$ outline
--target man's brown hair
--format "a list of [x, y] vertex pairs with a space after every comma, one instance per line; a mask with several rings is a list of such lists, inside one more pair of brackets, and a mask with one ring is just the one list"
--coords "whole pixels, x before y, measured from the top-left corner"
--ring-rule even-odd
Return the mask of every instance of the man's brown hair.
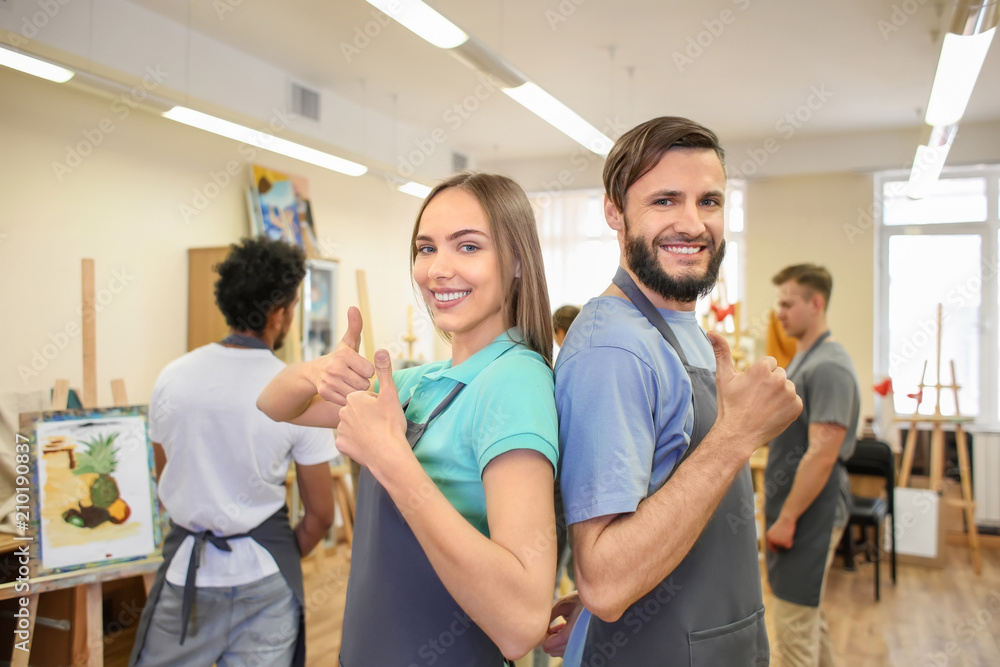
[[773, 276], [772, 282], [775, 286], [779, 286], [793, 279], [797, 284], [805, 287], [813, 294], [818, 293], [824, 297], [824, 311], [828, 308], [832, 290], [832, 276], [826, 268], [813, 264], [807, 263], [786, 267]]
[[618, 210], [624, 212], [627, 189], [657, 165], [665, 152], [672, 148], [697, 148], [714, 150], [725, 168], [724, 152], [715, 133], [695, 122], [682, 117], [659, 117], [646, 122], [630, 130], [621, 136], [612, 148], [606, 160], [603, 173], [605, 193]]

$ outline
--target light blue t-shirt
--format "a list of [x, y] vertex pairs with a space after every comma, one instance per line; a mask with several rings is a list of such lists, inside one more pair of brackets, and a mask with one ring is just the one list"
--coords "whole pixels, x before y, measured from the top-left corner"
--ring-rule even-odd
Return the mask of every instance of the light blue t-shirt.
[[517, 449], [532, 449], [540, 452], [552, 463], [554, 475], [558, 459], [557, 419], [553, 397], [553, 374], [540, 355], [518, 342], [523, 338], [516, 328], [504, 333], [464, 362], [454, 367], [449, 359], [395, 372], [393, 377], [402, 404], [411, 399], [406, 411], [407, 419], [422, 424], [459, 382], [466, 385], [443, 412], [434, 419], [414, 448], [414, 452], [424, 469], [452, 505], [485, 536], [489, 534], [482, 474], [487, 464], [499, 455]]
[[[634, 512], [640, 502], [662, 486], [689, 446], [694, 420], [691, 381], [675, 351], [627, 299], [604, 295], [588, 302], [574, 321], [561, 348], [555, 371], [555, 387], [560, 429], [561, 482], [567, 525], [606, 515]], [[676, 336], [690, 364], [715, 372], [715, 358], [711, 343], [697, 321], [695, 313], [659, 309]], [[564, 659], [565, 667], [579, 666], [590, 613], [585, 609], [575, 626]]]

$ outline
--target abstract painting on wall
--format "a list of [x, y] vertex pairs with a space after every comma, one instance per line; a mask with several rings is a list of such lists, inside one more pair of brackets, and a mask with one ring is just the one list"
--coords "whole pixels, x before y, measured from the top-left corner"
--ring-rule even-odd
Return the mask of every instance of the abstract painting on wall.
[[317, 248], [308, 189], [308, 181], [303, 177], [287, 174], [258, 165], [252, 165], [250, 170], [251, 182], [248, 205], [253, 230], [256, 235], [263, 235], [273, 239], [282, 240], [302, 248], [310, 258], [316, 256]]

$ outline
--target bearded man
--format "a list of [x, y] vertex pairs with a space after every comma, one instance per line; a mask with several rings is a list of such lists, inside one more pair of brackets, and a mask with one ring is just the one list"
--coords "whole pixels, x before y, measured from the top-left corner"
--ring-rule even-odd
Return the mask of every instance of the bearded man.
[[723, 152], [715, 133], [685, 118], [655, 118], [625, 133], [612, 148], [604, 168], [606, 221], [618, 234], [621, 264], [609, 289], [585, 305], [565, 340], [556, 367], [556, 397], [560, 420], [561, 486], [573, 543], [579, 594], [557, 602], [552, 616], [566, 616], [568, 623], [544, 643], [552, 655], [564, 654], [564, 665], [716, 665], [758, 667], [769, 662], [753, 510], [753, 493], [748, 462], [752, 452], [785, 429], [801, 410], [801, 402], [774, 358], [763, 358], [743, 373], [735, 373], [728, 345], [719, 334], [704, 334], [695, 316], [695, 301], [713, 289], [724, 255], [724, 207], [726, 184]]

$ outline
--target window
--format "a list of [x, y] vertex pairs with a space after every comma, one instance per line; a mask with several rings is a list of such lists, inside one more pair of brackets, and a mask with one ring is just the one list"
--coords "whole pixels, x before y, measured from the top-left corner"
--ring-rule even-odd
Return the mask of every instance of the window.
[[[960, 414], [977, 417], [980, 423], [997, 425], [1000, 414], [1000, 343], [997, 332], [1000, 309], [1000, 278], [997, 266], [1000, 238], [998, 219], [1000, 166], [948, 171], [924, 200], [910, 200], [905, 196], [906, 174], [895, 173], [881, 174], [876, 178], [876, 200], [881, 222], [877, 249], [879, 286], [876, 299], [876, 369], [893, 380], [896, 413], [911, 415], [918, 406], [916, 395], [922, 377], [925, 387], [919, 407], [920, 414], [933, 414], [938, 407], [943, 415]], [[958, 383], [958, 394], [945, 387], [939, 396], [934, 385], [949, 386]], [[938, 305], [941, 319], [940, 361], [938, 365]]]
[[[581, 305], [604, 291], [611, 282], [619, 260], [619, 248], [616, 233], [607, 226], [603, 210], [603, 190], [594, 189], [555, 193], [547, 192], [528, 194], [536, 216], [552, 310], [567, 304]], [[744, 279], [744, 208], [745, 182], [733, 180], [727, 186], [726, 209], [727, 233], [727, 252], [721, 272], [729, 303], [741, 300], [745, 294]], [[708, 297], [697, 304], [699, 316], [706, 314], [710, 303]], [[733, 325], [729, 318], [726, 325], [730, 331]]]

